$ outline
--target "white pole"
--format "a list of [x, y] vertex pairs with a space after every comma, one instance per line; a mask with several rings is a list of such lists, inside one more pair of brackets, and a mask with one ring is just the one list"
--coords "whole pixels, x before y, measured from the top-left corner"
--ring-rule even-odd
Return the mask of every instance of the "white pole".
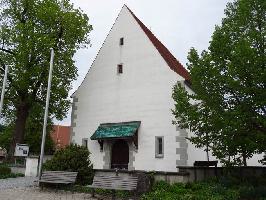
[[8, 66], [6, 64], [4, 77], [2, 90], [0, 104], [0, 120], [1, 118], [1, 114], [3, 105], [4, 97], [5, 90], [7, 79], [8, 70]]
[[46, 129], [47, 123], [48, 111], [50, 95], [51, 82], [52, 78], [53, 63], [54, 57], [54, 51], [51, 47], [51, 51], [50, 68], [49, 73], [48, 84], [46, 100], [45, 114], [44, 116], [43, 129], [42, 140], [41, 147], [41, 151], [39, 165], [38, 175], [39, 179], [40, 180], [42, 168], [44, 152], [45, 143], [46, 135]]

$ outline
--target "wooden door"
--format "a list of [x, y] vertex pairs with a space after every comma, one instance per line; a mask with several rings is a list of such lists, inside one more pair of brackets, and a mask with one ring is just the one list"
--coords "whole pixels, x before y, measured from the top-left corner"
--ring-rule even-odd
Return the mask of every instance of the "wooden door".
[[112, 147], [112, 152], [111, 167], [112, 169], [116, 168], [121, 169], [128, 169], [129, 157], [129, 148], [127, 142], [123, 140], [116, 140]]

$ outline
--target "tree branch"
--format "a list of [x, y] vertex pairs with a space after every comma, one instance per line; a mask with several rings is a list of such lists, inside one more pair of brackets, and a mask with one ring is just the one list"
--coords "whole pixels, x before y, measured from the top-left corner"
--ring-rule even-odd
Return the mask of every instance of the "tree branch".
[[2, 48], [0, 48], [1, 51], [6, 52], [10, 54], [15, 55], [15, 53], [10, 50]]

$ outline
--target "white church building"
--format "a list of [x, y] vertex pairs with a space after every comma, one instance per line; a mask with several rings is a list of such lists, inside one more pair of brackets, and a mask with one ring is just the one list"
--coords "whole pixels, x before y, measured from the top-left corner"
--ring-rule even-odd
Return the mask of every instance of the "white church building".
[[91, 154], [91, 160], [95, 169], [109, 169], [116, 168], [132, 170], [163, 171], [176, 172], [178, 166], [192, 166], [195, 160], [207, 160], [206, 152], [200, 149], [196, 149], [186, 138], [191, 134], [172, 124], [174, 118], [171, 111], [174, 107], [174, 102], [172, 98], [172, 88], [178, 81], [191, 93], [189, 86], [190, 76], [187, 71], [170, 52], [138, 18], [134, 14], [127, 6], [123, 6], [116, 20], [83, 82], [73, 95], [71, 142], [87, 146]]

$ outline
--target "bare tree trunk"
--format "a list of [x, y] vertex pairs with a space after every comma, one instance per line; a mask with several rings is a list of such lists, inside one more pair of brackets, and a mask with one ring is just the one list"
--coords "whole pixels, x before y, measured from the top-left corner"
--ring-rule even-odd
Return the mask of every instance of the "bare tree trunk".
[[28, 104], [24, 102], [21, 102], [17, 107], [16, 115], [15, 128], [13, 133], [11, 142], [9, 152], [9, 158], [12, 158], [14, 155], [16, 143], [23, 143], [24, 139], [26, 123], [26, 121], [29, 115], [29, 110], [30, 108]]
[[242, 152], [243, 164], [245, 166], [247, 166], [247, 160], [246, 153], [244, 152]]

